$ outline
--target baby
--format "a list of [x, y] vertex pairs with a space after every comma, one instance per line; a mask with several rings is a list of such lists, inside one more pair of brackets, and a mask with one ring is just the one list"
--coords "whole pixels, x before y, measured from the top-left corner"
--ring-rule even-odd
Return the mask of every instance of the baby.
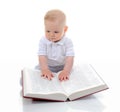
[[39, 66], [42, 73], [42, 77], [47, 78], [49, 80], [51, 80], [54, 76], [53, 72], [57, 72], [61, 71], [58, 77], [60, 81], [64, 81], [69, 79], [69, 75], [71, 71], [73, 65], [74, 59], [74, 53], [73, 44], [71, 40], [65, 36], [65, 34], [68, 28], [66, 25], [66, 18], [65, 14], [61, 11], [56, 9], [57, 10], [51, 10], [47, 12], [44, 18], [45, 34], [40, 40], [39, 45], [38, 55], [39, 59]]

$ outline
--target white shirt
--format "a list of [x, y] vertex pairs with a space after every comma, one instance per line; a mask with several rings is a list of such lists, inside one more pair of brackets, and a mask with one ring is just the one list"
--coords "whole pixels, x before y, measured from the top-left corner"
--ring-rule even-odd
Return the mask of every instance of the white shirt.
[[47, 57], [48, 61], [48, 66], [60, 66], [65, 64], [65, 57], [68, 56], [74, 56], [74, 52], [73, 45], [72, 41], [68, 38], [64, 36], [60, 41], [53, 43], [55, 42], [49, 41], [46, 37], [42, 37], [39, 42], [39, 46], [38, 55], [45, 55]]

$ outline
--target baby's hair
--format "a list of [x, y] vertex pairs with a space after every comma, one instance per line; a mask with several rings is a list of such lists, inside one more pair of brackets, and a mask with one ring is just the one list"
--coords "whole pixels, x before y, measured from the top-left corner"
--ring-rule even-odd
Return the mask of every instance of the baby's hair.
[[51, 21], [60, 20], [60, 22], [64, 22], [62, 23], [66, 24], [66, 14], [65, 16], [64, 12], [61, 12], [63, 11], [56, 9], [52, 9], [54, 10], [49, 10], [44, 17], [44, 21], [49, 20]]

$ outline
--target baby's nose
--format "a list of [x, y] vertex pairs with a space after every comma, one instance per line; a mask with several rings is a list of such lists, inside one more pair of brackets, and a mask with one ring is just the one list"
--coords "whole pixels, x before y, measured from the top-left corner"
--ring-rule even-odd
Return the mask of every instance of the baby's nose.
[[54, 34], [54, 33], [51, 32], [50, 35], [52, 37], [56, 36]]

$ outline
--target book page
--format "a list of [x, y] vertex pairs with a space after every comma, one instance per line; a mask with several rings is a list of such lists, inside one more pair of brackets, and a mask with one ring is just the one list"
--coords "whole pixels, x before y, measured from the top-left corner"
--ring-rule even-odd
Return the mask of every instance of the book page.
[[54, 92], [58, 93], [60, 93], [58, 92], [64, 93], [64, 91], [60, 84], [60, 80], [59, 82], [57, 76], [54, 72], [54, 78], [50, 81], [47, 79], [43, 79], [45, 78], [41, 77], [41, 74], [39, 70], [28, 69], [24, 69], [26, 70], [25, 75], [26, 75], [26, 79], [25, 79], [27, 82], [26, 86], [28, 86], [25, 88], [29, 88], [29, 92], [45, 94], [56, 93]]
[[93, 69], [89, 64], [84, 64], [75, 66], [74, 67], [70, 75], [70, 76], [69, 80], [61, 83], [62, 85], [62, 86], [66, 92], [68, 96], [73, 93], [82, 90], [80, 91], [87, 89], [101, 85], [104, 85], [104, 82], [103, 81]]

